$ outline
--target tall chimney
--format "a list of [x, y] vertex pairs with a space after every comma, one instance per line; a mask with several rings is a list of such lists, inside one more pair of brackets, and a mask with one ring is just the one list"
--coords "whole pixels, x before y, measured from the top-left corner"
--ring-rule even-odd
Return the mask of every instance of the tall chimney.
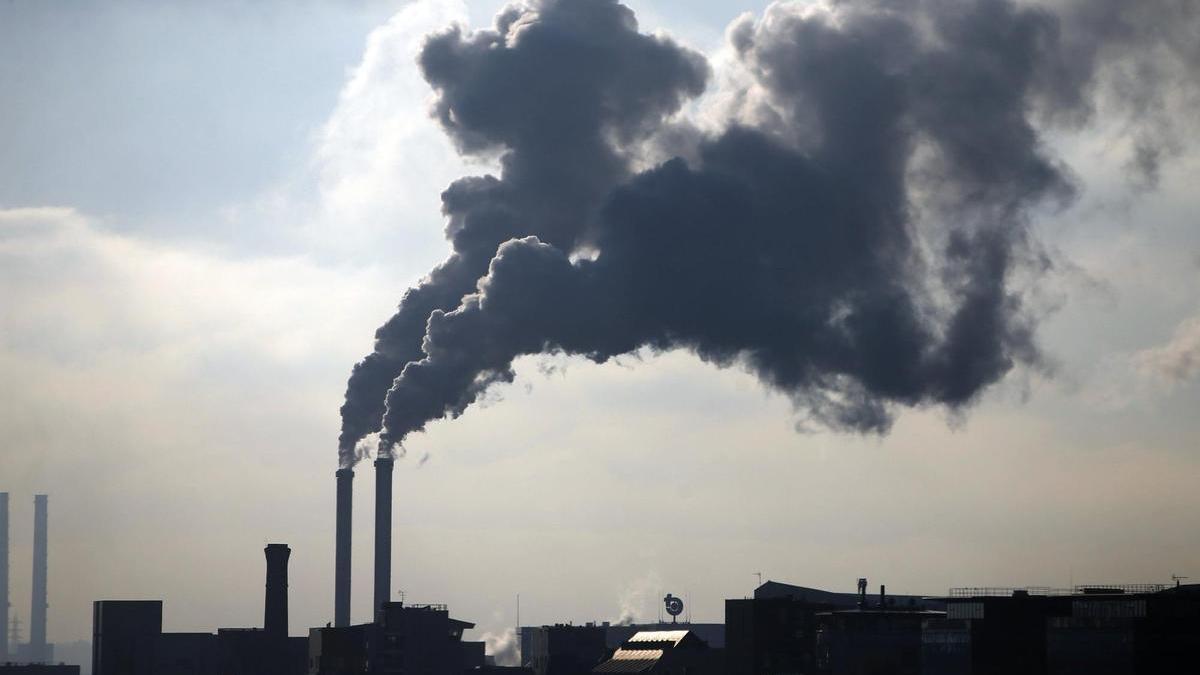
[[35, 495], [33, 569], [30, 621], [30, 639], [31, 661], [35, 663], [44, 663], [48, 660], [46, 636], [47, 619], [46, 614], [48, 606], [47, 597], [47, 573], [48, 553], [47, 549], [48, 527], [48, 496], [44, 495]]
[[288, 636], [288, 563], [291, 551], [287, 544], [268, 544], [264, 550], [267, 564], [265, 601], [264, 606], [264, 631], [268, 636], [283, 637]]
[[9, 658], [9, 647], [8, 640], [9, 624], [8, 620], [10, 603], [9, 572], [9, 493], [0, 493], [0, 662], [7, 662]]
[[337, 489], [336, 496], [335, 591], [334, 626], [343, 627], [350, 625], [351, 583], [352, 494], [354, 473], [352, 469], [344, 468], [336, 472]]
[[372, 613], [373, 618], [377, 617], [382, 605], [390, 600], [391, 592], [391, 526], [392, 504], [392, 478], [394, 459], [390, 457], [381, 457], [375, 461], [376, 478], [375, 541], [375, 566], [374, 599]]

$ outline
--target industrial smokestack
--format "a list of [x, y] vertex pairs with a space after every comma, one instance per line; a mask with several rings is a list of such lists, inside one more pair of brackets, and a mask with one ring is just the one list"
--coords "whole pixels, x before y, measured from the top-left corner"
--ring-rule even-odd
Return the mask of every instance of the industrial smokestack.
[[7, 662], [9, 658], [9, 650], [8, 639], [9, 625], [8, 621], [10, 600], [9, 595], [9, 511], [8, 507], [9, 499], [8, 493], [0, 493], [0, 662]]
[[354, 471], [344, 467], [336, 472], [337, 490], [336, 499], [335, 586], [335, 602], [334, 625], [338, 627], [348, 626], [350, 622], [351, 582], [352, 497]]
[[47, 619], [46, 614], [48, 606], [47, 596], [48, 534], [48, 495], [35, 495], [33, 569], [30, 621], [30, 639], [31, 661], [35, 663], [44, 663], [48, 660], [46, 636]]
[[264, 612], [264, 631], [268, 636], [283, 637], [288, 636], [288, 563], [291, 551], [287, 544], [268, 544], [264, 550], [267, 564]]
[[375, 569], [373, 617], [377, 616], [383, 604], [390, 600], [391, 547], [392, 479], [394, 459], [389, 456], [380, 458], [375, 461], [376, 475], [375, 544]]

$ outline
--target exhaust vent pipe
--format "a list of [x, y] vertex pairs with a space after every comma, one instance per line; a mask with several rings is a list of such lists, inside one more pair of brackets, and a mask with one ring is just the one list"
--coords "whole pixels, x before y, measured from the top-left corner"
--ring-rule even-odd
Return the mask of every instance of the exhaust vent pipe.
[[48, 496], [44, 495], [35, 495], [33, 569], [30, 623], [30, 639], [31, 661], [35, 663], [46, 663], [49, 659], [46, 636], [48, 600], [47, 584], [48, 548]]
[[374, 462], [376, 471], [375, 546], [375, 565], [374, 598], [372, 612], [372, 617], [377, 618], [384, 603], [390, 601], [391, 591], [391, 552], [392, 478], [394, 459], [390, 457], [381, 457]]
[[336, 472], [337, 489], [336, 496], [335, 572], [334, 625], [338, 627], [350, 626], [351, 582], [352, 498], [354, 471], [345, 467]]
[[10, 653], [8, 641], [9, 633], [9, 621], [8, 621], [10, 601], [9, 595], [10, 591], [9, 562], [9, 494], [0, 492], [0, 662], [8, 662]]
[[264, 549], [267, 565], [264, 610], [264, 631], [269, 637], [286, 638], [288, 634], [288, 566], [291, 550], [286, 544], [268, 544]]

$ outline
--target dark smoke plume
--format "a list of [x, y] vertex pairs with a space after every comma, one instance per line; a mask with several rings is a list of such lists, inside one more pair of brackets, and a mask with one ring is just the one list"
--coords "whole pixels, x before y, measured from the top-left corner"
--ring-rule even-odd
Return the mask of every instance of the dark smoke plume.
[[375, 350], [354, 368], [347, 387], [339, 452], [343, 466], [357, 462], [356, 443], [381, 428], [386, 394], [407, 363], [422, 358], [421, 344], [432, 311], [454, 309], [475, 286], [503, 241], [533, 234], [567, 252], [588, 242], [597, 210], [614, 187], [629, 177], [630, 170], [622, 149], [642, 140], [688, 100], [702, 93], [710, 71], [703, 57], [666, 39], [639, 33], [632, 11], [612, 0], [561, 0], [505, 9], [497, 18], [493, 29], [466, 34], [458, 26], [429, 38], [420, 55], [419, 67], [438, 95], [435, 114], [463, 153], [499, 153], [501, 176], [463, 177], [441, 194], [453, 254], [404, 296], [397, 313], [376, 332]]
[[[501, 151], [502, 176], [460, 179], [442, 195], [455, 254], [405, 297], [399, 313], [378, 332], [376, 351], [354, 370], [343, 411], [342, 459], [353, 462], [355, 442], [382, 426], [381, 453], [430, 421], [460, 414], [491, 384], [512, 381], [515, 357], [555, 350], [599, 361], [641, 349], [686, 349], [718, 367], [742, 366], [793, 401], [803, 416], [835, 429], [884, 433], [897, 406], [939, 405], [958, 411], [1019, 364], [1037, 367], [1041, 360], [1017, 278], [1048, 265], [1028, 227], [1035, 209], [1068, 202], [1075, 192], [1069, 172], [1044, 148], [1038, 125], [1081, 126], [1090, 120], [1102, 91], [1130, 110], [1166, 110], [1160, 92], [1197, 61], [1195, 44], [1179, 37], [1160, 55], [1145, 51], [1155, 16], [1114, 1], [1037, 8], [1005, 0], [914, 0], [773, 6], [759, 23], [743, 18], [729, 29], [729, 39], [747, 79], [729, 97], [739, 102], [724, 131], [711, 136], [670, 125], [669, 116], [703, 88], [708, 68], [698, 56], [662, 39], [640, 35], [628, 9], [606, 0], [547, 0], [501, 13], [494, 30], [467, 35], [457, 28], [432, 38], [422, 54], [421, 67], [439, 95], [436, 114], [464, 152]], [[631, 176], [628, 158], [666, 132], [691, 144], [683, 156]], [[1166, 117], [1130, 113], [1131, 129], [1140, 134], [1134, 163], [1153, 169]], [[1197, 11], [1175, 0], [1163, 0], [1166, 15], [1195, 32]], [[1133, 95], [1112, 76], [1137, 63], [1144, 76]]]

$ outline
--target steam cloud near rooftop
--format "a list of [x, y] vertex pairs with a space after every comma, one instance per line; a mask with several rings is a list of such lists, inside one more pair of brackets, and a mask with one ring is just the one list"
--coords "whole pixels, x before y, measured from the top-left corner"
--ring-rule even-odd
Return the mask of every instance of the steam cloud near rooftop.
[[801, 417], [835, 430], [885, 433], [898, 407], [936, 405], [960, 411], [1015, 367], [1043, 365], [1024, 288], [1050, 265], [1030, 227], [1036, 209], [1068, 204], [1076, 190], [1070, 170], [1050, 154], [1042, 138], [1048, 128], [1085, 128], [1101, 100], [1124, 119], [1134, 142], [1129, 167], [1148, 186], [1178, 141], [1168, 93], [1195, 87], [1186, 73], [1200, 58], [1195, 42], [1200, 10], [1185, 0], [1129, 3], [1111, 0], [1035, 6], [1003, 0], [923, 0], [774, 4], [759, 21], [744, 15], [727, 32], [739, 78], [719, 92], [703, 130], [677, 114], [709, 88], [714, 78], [705, 57], [663, 36], [640, 33], [632, 10], [612, 0], [539, 0], [503, 9], [491, 29], [469, 32], [457, 26], [429, 37], [418, 59], [421, 70], [436, 93], [435, 116], [463, 154], [499, 154], [501, 175], [461, 177], [441, 194], [452, 255], [404, 295], [397, 313], [377, 331], [374, 351], [353, 368], [342, 408], [341, 465], [352, 466], [364, 450], [360, 441], [378, 431], [381, 455], [433, 420], [461, 414], [488, 387], [514, 379], [513, 360], [523, 355], [562, 351], [600, 362], [633, 351], [687, 349], [716, 367], [742, 367], [793, 401]]

